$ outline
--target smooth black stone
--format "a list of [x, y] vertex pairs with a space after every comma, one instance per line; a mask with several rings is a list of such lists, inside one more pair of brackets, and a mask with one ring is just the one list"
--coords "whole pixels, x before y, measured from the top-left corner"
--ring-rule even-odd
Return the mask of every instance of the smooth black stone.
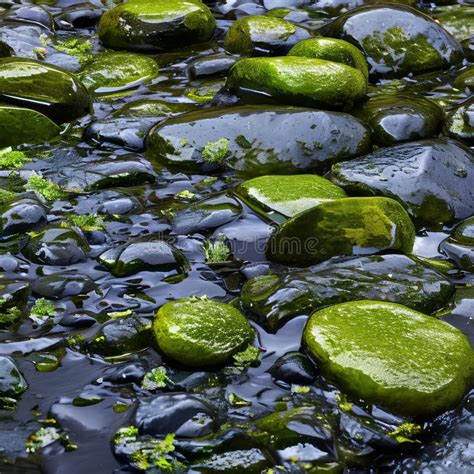
[[33, 200], [27, 199], [23, 199], [12, 204], [5, 206], [1, 209], [0, 226], [0, 237], [7, 237], [16, 234], [22, 234], [39, 229], [45, 226], [47, 222], [47, 215], [43, 207]]
[[63, 316], [59, 322], [60, 325], [73, 328], [79, 329], [83, 329], [88, 328], [92, 326], [97, 323], [97, 319], [93, 315], [88, 313], [84, 311], [85, 312], [78, 312], [70, 314]]
[[87, 275], [83, 275], [73, 272], [72, 273], [65, 272], [41, 277], [32, 283], [32, 288], [33, 292], [38, 295], [50, 299], [61, 299], [70, 296], [85, 294], [97, 288], [93, 280], [90, 279]]
[[201, 57], [192, 61], [188, 67], [188, 71], [191, 78], [200, 78], [220, 76], [224, 76], [230, 68], [239, 58], [223, 54], [213, 54], [207, 56]]
[[278, 359], [268, 371], [276, 380], [284, 382], [288, 384], [309, 385], [313, 383], [316, 377], [317, 373], [313, 365], [306, 356], [299, 352], [289, 352]]
[[13, 360], [9, 357], [0, 355], [0, 396], [13, 397], [18, 397], [27, 390], [28, 384], [21, 373], [16, 366]]

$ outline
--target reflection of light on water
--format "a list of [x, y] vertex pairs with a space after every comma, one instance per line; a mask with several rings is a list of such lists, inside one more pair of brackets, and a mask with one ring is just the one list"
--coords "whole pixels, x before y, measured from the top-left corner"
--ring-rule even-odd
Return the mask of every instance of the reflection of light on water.
[[438, 247], [441, 241], [448, 237], [448, 234], [440, 232], [428, 232], [423, 236], [417, 236], [415, 239], [413, 253], [414, 254], [421, 257], [434, 257], [439, 256]]

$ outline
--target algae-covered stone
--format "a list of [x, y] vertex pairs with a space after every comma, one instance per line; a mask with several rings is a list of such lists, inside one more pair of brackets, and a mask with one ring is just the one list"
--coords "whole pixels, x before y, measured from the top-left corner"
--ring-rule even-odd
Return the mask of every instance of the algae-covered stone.
[[454, 293], [454, 285], [438, 272], [419, 263], [404, 255], [391, 254], [350, 258], [335, 258], [309, 268], [258, 276], [247, 281], [242, 288], [241, 301], [245, 310], [253, 313], [273, 331], [294, 317], [301, 315], [308, 315], [317, 309], [327, 306], [354, 300], [366, 299], [388, 301], [402, 304], [418, 311], [431, 314], [444, 307], [450, 300]]
[[459, 404], [472, 383], [474, 374], [474, 354], [466, 337], [458, 330], [444, 322], [397, 304], [365, 300], [357, 302], [344, 303], [317, 311], [309, 318], [303, 334], [303, 344], [310, 355], [318, 364], [322, 372], [348, 394], [371, 403], [379, 404], [396, 413], [420, 419], [434, 416]]
[[60, 128], [50, 119], [38, 111], [21, 107], [0, 103], [0, 148], [28, 143], [32, 144], [45, 142], [59, 134]]
[[272, 175], [254, 178], [239, 185], [235, 192], [251, 206], [260, 212], [276, 212], [287, 217], [292, 217], [298, 213], [316, 206], [324, 202], [336, 199], [347, 197], [346, 193], [339, 187], [335, 185], [328, 180], [316, 175], [295, 175], [285, 176]]
[[[210, 171], [222, 168], [234, 170], [238, 174], [245, 177], [261, 176], [267, 174], [289, 174], [309, 172], [323, 172], [333, 163], [366, 153], [371, 150], [370, 134], [360, 121], [345, 113], [318, 111], [300, 108], [253, 106], [239, 106], [230, 108], [196, 111], [171, 119], [159, 124], [150, 131], [147, 142], [148, 157], [154, 163], [184, 172], [189, 171]], [[274, 133], [283, 128], [285, 133]]]
[[71, 74], [63, 69], [30, 59], [16, 58], [2, 58], [0, 62], [0, 100], [18, 106], [34, 109], [60, 124], [80, 117], [90, 112], [91, 100], [86, 88]]
[[151, 57], [132, 53], [118, 52], [116, 53], [105, 53], [94, 56], [94, 58], [86, 64], [79, 74], [80, 79], [87, 88], [96, 94], [107, 94], [129, 89], [140, 85], [157, 77], [159, 69], [157, 63]]
[[443, 111], [435, 102], [425, 98], [404, 94], [380, 94], [372, 97], [358, 110], [356, 115], [369, 125], [373, 133], [373, 139], [379, 146], [388, 146], [401, 142], [434, 137], [438, 134], [444, 117]]
[[383, 148], [362, 158], [334, 165], [332, 172], [333, 181], [350, 193], [369, 195], [383, 195], [397, 199], [406, 207], [408, 211], [421, 225], [437, 225], [450, 222], [454, 219], [462, 219], [474, 214], [474, 181], [473, 160], [471, 152], [460, 143], [447, 139], [414, 142], [389, 148]]
[[336, 37], [350, 42], [363, 51], [371, 67], [369, 73], [374, 76], [393, 76], [400, 77], [409, 73], [418, 74], [439, 69], [447, 68], [461, 61], [463, 56], [460, 44], [445, 30], [441, 26], [428, 16], [408, 6], [390, 4], [363, 7], [352, 10], [342, 15], [322, 29], [327, 36]]
[[444, 134], [461, 141], [468, 145], [474, 145], [474, 98], [469, 101], [450, 113], [446, 118], [443, 129]]
[[464, 71], [457, 75], [453, 83], [455, 87], [463, 91], [470, 92], [474, 91], [474, 66], [470, 66], [464, 70]]
[[156, 314], [154, 322], [154, 331], [158, 345], [163, 352], [172, 359], [185, 365], [192, 366], [205, 366], [222, 364], [246, 345], [252, 342], [254, 336], [254, 332], [243, 314], [231, 305], [211, 301], [204, 298], [189, 298], [168, 303], [161, 307]]
[[158, 2], [151, 0], [134, 0], [115, 7], [103, 14], [99, 24], [99, 38], [105, 46], [116, 49], [141, 50], [153, 49], [158, 50], [164, 50], [181, 47], [190, 44], [207, 41], [212, 37], [215, 27], [215, 21], [207, 6], [196, 0], [162, 0]]
[[225, 38], [224, 47], [228, 52], [245, 56], [274, 56], [286, 54], [294, 45], [300, 41], [311, 37], [311, 34], [306, 30], [288, 21], [268, 16], [247, 16], [236, 21], [229, 29]]
[[295, 56], [326, 60], [344, 64], [355, 68], [361, 71], [365, 78], [368, 79], [368, 68], [366, 59], [360, 50], [349, 42], [333, 38], [318, 37], [304, 40], [295, 45], [288, 53], [289, 56]]
[[324, 60], [289, 56], [284, 57], [258, 58], [248, 58], [238, 61], [231, 69], [225, 86], [232, 92], [239, 94], [250, 94], [263, 101], [273, 100], [284, 104], [314, 107], [338, 108], [349, 107], [365, 95], [367, 87], [367, 80], [359, 70], [343, 64]]
[[298, 214], [281, 225], [272, 235], [267, 245], [266, 254], [270, 260], [292, 266], [309, 266], [339, 255], [357, 255], [370, 254], [389, 249], [410, 253], [414, 242], [415, 229], [407, 213], [396, 200], [385, 198], [345, 198], [323, 203], [316, 207]]
[[474, 34], [474, 7], [466, 3], [465, 4], [449, 5], [436, 7], [431, 14], [433, 17], [440, 21], [442, 26], [452, 35], [458, 40], [462, 40], [468, 38]]

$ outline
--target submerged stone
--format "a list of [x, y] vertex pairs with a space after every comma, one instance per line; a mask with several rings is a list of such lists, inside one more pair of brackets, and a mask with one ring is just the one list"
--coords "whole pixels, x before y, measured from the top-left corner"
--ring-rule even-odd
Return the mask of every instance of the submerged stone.
[[27, 390], [28, 384], [21, 373], [16, 366], [13, 360], [9, 357], [0, 355], [0, 397], [18, 397]]
[[92, 92], [97, 95], [116, 93], [125, 90], [136, 87], [157, 77], [159, 69], [157, 63], [151, 57], [132, 53], [119, 52], [115, 53], [105, 53], [97, 55], [83, 67], [78, 76], [86, 87]]
[[403, 94], [380, 94], [372, 97], [358, 110], [356, 115], [364, 121], [371, 128], [374, 141], [381, 146], [389, 146], [401, 142], [435, 137], [439, 132], [444, 116], [443, 111], [435, 102], [425, 98]]
[[474, 375], [474, 354], [466, 337], [458, 330], [444, 322], [397, 304], [366, 300], [344, 303], [320, 310], [312, 314], [308, 321], [303, 334], [303, 344], [310, 355], [318, 364], [322, 372], [348, 394], [371, 403], [379, 404], [396, 413], [420, 419], [432, 417], [459, 404], [472, 383]]
[[226, 84], [228, 90], [239, 95], [249, 95], [262, 102], [275, 101], [284, 104], [335, 109], [342, 108], [349, 108], [356, 102], [364, 97], [367, 89], [367, 80], [359, 70], [343, 64], [324, 60], [290, 56], [284, 57], [258, 58], [248, 58], [238, 61], [231, 69]]
[[295, 56], [326, 60], [344, 64], [360, 70], [366, 79], [368, 79], [368, 68], [366, 59], [359, 49], [350, 43], [339, 39], [319, 37], [304, 40], [295, 45], [289, 52], [287, 56]]
[[244, 315], [231, 305], [193, 297], [176, 301], [163, 305], [156, 314], [154, 322], [154, 330], [157, 343], [160, 349], [170, 358], [185, 365], [194, 367], [224, 364], [233, 355], [241, 350], [251, 343], [254, 337], [254, 332]]
[[[192, 112], [160, 123], [150, 131], [147, 142], [147, 155], [153, 162], [182, 172], [191, 171], [208, 171], [226, 168], [233, 170], [240, 176], [249, 177], [270, 174], [289, 174], [309, 172], [322, 172], [332, 164], [371, 151], [370, 133], [356, 118], [344, 113], [310, 110], [301, 108], [252, 106], [236, 107]], [[276, 129], [285, 129], [285, 134], [274, 133]]]
[[188, 71], [192, 78], [205, 78], [217, 76], [222, 76], [226, 74], [232, 65], [236, 62], [238, 58], [229, 55], [217, 53], [206, 56], [200, 57], [194, 60], [189, 64]]
[[301, 212], [316, 206], [324, 202], [347, 197], [346, 193], [340, 188], [334, 185], [328, 180], [316, 175], [292, 175], [288, 176], [270, 175], [259, 177], [246, 181], [237, 187], [235, 191], [237, 195], [245, 200], [249, 205], [260, 213], [275, 212], [287, 217], [292, 217]]
[[369, 73], [374, 76], [389, 77], [393, 76], [398, 77], [411, 73], [416, 74], [447, 68], [460, 62], [463, 56], [460, 44], [445, 30], [428, 16], [408, 6], [390, 4], [363, 7], [352, 10], [340, 16], [323, 28], [325, 35], [346, 40], [361, 49], [371, 67]]
[[158, 2], [151, 0], [134, 0], [115, 7], [103, 14], [99, 24], [99, 38], [106, 47], [117, 49], [140, 50], [157, 50], [161, 51], [210, 40], [214, 32], [215, 26], [215, 20], [207, 6], [196, 0], [162, 0]]
[[474, 271], [474, 216], [466, 219], [456, 226], [449, 238], [440, 243], [439, 250], [446, 255], [457, 264], [460, 268], [471, 272]]
[[21, 234], [39, 229], [46, 225], [47, 221], [47, 215], [44, 209], [37, 201], [29, 199], [22, 199], [22, 200], [0, 207], [0, 237], [8, 237], [17, 234]]
[[[40, 112], [59, 124], [71, 121], [88, 113], [91, 107], [91, 100], [86, 88], [70, 73], [58, 67], [46, 64], [36, 60], [20, 58], [2, 58], [0, 62], [0, 100], [4, 102], [21, 107], [31, 108]], [[51, 125], [49, 129], [53, 132]]]
[[92, 279], [85, 275], [74, 272], [62, 272], [37, 278], [32, 287], [33, 292], [38, 295], [50, 299], [61, 299], [70, 296], [85, 294], [98, 288], [97, 287]]
[[247, 16], [234, 22], [227, 32], [224, 43], [224, 47], [228, 52], [245, 56], [272, 56], [285, 55], [294, 45], [300, 41], [311, 37], [309, 31], [288, 21], [268, 16]]
[[244, 284], [241, 294], [241, 302], [245, 310], [252, 313], [274, 331], [294, 317], [309, 314], [315, 310], [327, 306], [354, 300], [365, 299], [388, 301], [402, 304], [418, 311], [431, 314], [444, 307], [450, 300], [454, 293], [454, 285], [437, 271], [430, 269], [406, 256], [393, 254], [350, 258], [335, 258], [307, 269], [253, 277]]
[[447, 117], [445, 121], [443, 130], [444, 134], [461, 141], [466, 144], [471, 146], [474, 145], [474, 98], [463, 105], [451, 112]]
[[453, 83], [454, 87], [458, 89], [467, 93], [474, 91], [474, 66], [470, 66], [464, 70], [464, 71], [457, 75]]
[[281, 225], [270, 237], [266, 249], [267, 259], [291, 266], [307, 266], [325, 261], [334, 256], [371, 254], [386, 250], [398, 250], [410, 254], [414, 241], [415, 229], [407, 213], [396, 200], [385, 198], [344, 198], [323, 203], [316, 207], [301, 212]]
[[454, 219], [466, 218], [474, 213], [474, 178], [472, 153], [457, 142], [445, 139], [414, 142], [389, 148], [384, 148], [362, 158], [335, 165], [332, 171], [333, 181], [350, 193], [369, 195], [383, 195], [399, 200], [420, 224], [433, 225], [449, 223]]

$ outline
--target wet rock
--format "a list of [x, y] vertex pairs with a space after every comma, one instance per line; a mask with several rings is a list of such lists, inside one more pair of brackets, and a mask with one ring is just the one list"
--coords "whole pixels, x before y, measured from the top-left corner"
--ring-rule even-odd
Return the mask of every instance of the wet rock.
[[156, 313], [154, 324], [154, 332], [158, 346], [170, 358], [185, 365], [196, 367], [222, 364], [234, 354], [245, 348], [254, 339], [254, 332], [243, 314], [238, 310], [230, 305], [199, 298], [188, 298], [165, 304]]
[[204, 78], [225, 75], [233, 64], [237, 61], [237, 58], [224, 54], [220, 54], [219, 53], [198, 58], [191, 62], [188, 67], [188, 72], [192, 78]]
[[31, 108], [40, 112], [59, 124], [81, 117], [89, 112], [91, 104], [90, 98], [84, 86], [72, 75], [63, 69], [30, 59], [18, 58], [2, 58], [0, 62], [0, 100], [21, 107]]
[[211, 457], [191, 466], [193, 472], [209, 474], [215, 474], [224, 472], [229, 473], [235, 473], [244, 472], [250, 474], [259, 474], [274, 464], [261, 449], [254, 448], [249, 450], [228, 451], [220, 454], [215, 454]]
[[433, 17], [440, 21], [442, 26], [453, 36], [458, 40], [462, 40], [474, 34], [474, 7], [466, 3], [466, 4], [439, 6], [438, 5], [432, 13]]
[[8, 205], [0, 207], [0, 237], [8, 237], [17, 234], [22, 234], [39, 229], [45, 226], [47, 222], [47, 215], [43, 207], [36, 201], [28, 199], [24, 199]]
[[192, 438], [207, 435], [214, 431], [218, 426], [218, 417], [215, 408], [208, 402], [198, 395], [194, 395], [183, 393], [175, 393], [173, 394], [161, 394], [150, 400], [143, 400], [139, 405], [136, 412], [134, 421], [141, 433], [156, 436], [174, 433], [179, 437]]
[[0, 328], [7, 327], [22, 317], [27, 303], [31, 288], [29, 283], [25, 281], [17, 280], [2, 279], [0, 282]]
[[188, 265], [184, 255], [173, 246], [160, 238], [160, 236], [145, 236], [129, 242], [123, 245], [112, 248], [101, 254], [98, 259], [114, 276], [121, 277], [132, 275], [142, 271], [183, 273], [187, 270]]
[[229, 53], [245, 56], [279, 56], [287, 54], [292, 47], [300, 41], [311, 37], [309, 31], [288, 21], [268, 16], [247, 16], [236, 21], [229, 29], [226, 35], [224, 43], [224, 47]]
[[[270, 174], [292, 174], [312, 171], [321, 172], [333, 163], [366, 153], [371, 149], [370, 136], [367, 130], [357, 119], [343, 113], [281, 107], [274, 107], [269, 110], [259, 105], [227, 109], [203, 111], [189, 113], [177, 118], [169, 119], [153, 128], [150, 132], [147, 143], [147, 156], [154, 162], [179, 171], [208, 170], [215, 170], [221, 167], [233, 169], [238, 175], [248, 177]], [[283, 128], [287, 131], [283, 134], [275, 134], [273, 130]]]
[[436, 225], [467, 217], [474, 213], [474, 184], [473, 159], [470, 151], [459, 143], [451, 140], [427, 140], [381, 149], [363, 158], [335, 165], [332, 171], [333, 181], [348, 192], [366, 195], [385, 195], [399, 200], [420, 224]]
[[73, 30], [77, 28], [86, 28], [95, 26], [98, 22], [103, 12], [102, 8], [89, 2], [85, 2], [63, 8], [61, 13], [55, 16], [54, 20], [57, 29], [68, 30]]
[[112, 94], [137, 87], [142, 84], [150, 81], [158, 76], [158, 64], [151, 58], [144, 55], [122, 52], [115, 53], [104, 53], [96, 55], [83, 67], [78, 76], [87, 89], [97, 95], [101, 95]]
[[54, 49], [43, 43], [51, 41], [50, 31], [46, 29], [43, 25], [26, 24], [21, 22], [9, 21], [4, 20], [0, 24], [0, 40], [3, 45], [3, 50], [6, 56], [15, 56], [23, 58], [38, 59], [38, 51], [48, 54], [54, 52]]
[[468, 38], [467, 38], [461, 42], [464, 54], [466, 57], [470, 62], [474, 62], [474, 35], [472, 35]]
[[81, 311], [76, 313], [68, 314], [64, 315], [59, 322], [60, 325], [67, 327], [78, 329], [83, 329], [88, 328], [92, 326], [98, 322], [94, 314], [91, 314], [85, 311]]
[[366, 57], [370, 68], [369, 72], [372, 77], [400, 77], [409, 73], [418, 74], [434, 70], [447, 68], [463, 60], [461, 45], [438, 24], [429, 17], [414, 9], [407, 6], [397, 5], [377, 5], [354, 9], [342, 15], [322, 29], [325, 35], [342, 39], [350, 42], [362, 50]]
[[49, 30], [53, 30], [53, 21], [52, 16], [46, 9], [39, 5], [21, 5], [16, 8], [12, 8], [6, 11], [2, 16], [2, 20], [18, 21], [24, 23], [30, 23], [44, 26]]
[[143, 50], [152, 49], [161, 51], [173, 48], [182, 47], [189, 44], [203, 42], [211, 39], [215, 28], [215, 20], [208, 8], [200, 2], [193, 0], [165, 0], [158, 3], [150, 0], [132, 1], [113, 8], [102, 15], [99, 25], [99, 36], [102, 43], [107, 47], [116, 49]]
[[48, 226], [43, 230], [31, 236], [28, 242], [22, 251], [23, 255], [31, 261], [38, 264], [47, 265], [63, 266], [85, 261], [89, 251], [89, 247], [87, 241], [79, 234], [73, 230], [60, 227]]
[[50, 299], [61, 299], [70, 296], [85, 294], [97, 288], [94, 282], [87, 275], [83, 275], [73, 272], [62, 272], [38, 278], [32, 285], [33, 292], [38, 295]]
[[278, 359], [268, 371], [275, 380], [285, 382], [286, 384], [309, 385], [313, 384], [317, 374], [317, 372], [307, 357], [299, 352], [289, 352]]
[[283, 273], [278, 275], [273, 274], [258, 276], [245, 283], [241, 293], [241, 300], [246, 310], [250, 311], [264, 321], [273, 331], [292, 318], [299, 315], [307, 315], [319, 308], [349, 301], [361, 299], [388, 301], [402, 304], [418, 311], [431, 314], [444, 307], [450, 300], [454, 293], [454, 285], [439, 273], [403, 255], [385, 255], [353, 258], [335, 258], [307, 269]]
[[374, 142], [380, 146], [388, 146], [403, 142], [435, 137], [439, 132], [444, 116], [442, 109], [434, 102], [428, 99], [404, 94], [379, 94], [369, 99], [361, 108], [356, 115], [368, 125], [372, 131]]
[[367, 87], [367, 81], [360, 71], [344, 64], [317, 59], [289, 56], [284, 57], [260, 58], [248, 58], [238, 61], [231, 69], [226, 84], [227, 90], [240, 96], [245, 95], [261, 102], [275, 102], [291, 105], [334, 109], [349, 108], [364, 97]]
[[472, 93], [474, 90], [474, 66], [470, 66], [464, 70], [464, 71], [457, 75], [453, 83], [454, 87], [458, 89], [467, 93]]
[[366, 59], [359, 49], [347, 41], [331, 38], [325, 38], [321, 37], [303, 40], [297, 44], [289, 51], [288, 55], [293, 56], [320, 59], [345, 64], [357, 69], [368, 79], [368, 68]]
[[441, 243], [439, 249], [442, 253], [446, 254], [449, 258], [455, 261], [460, 268], [470, 271], [474, 271], [474, 217], [470, 217], [460, 223], [453, 231], [450, 237], [442, 242]]
[[281, 176], [275, 175], [273, 176], [265, 176], [254, 178], [243, 183], [236, 188], [236, 194], [247, 202], [254, 209], [263, 214], [276, 212], [286, 217], [292, 217], [301, 212], [316, 206], [324, 202], [347, 197], [346, 193], [340, 188], [333, 185], [330, 181], [316, 175], [307, 175]]
[[318, 364], [322, 372], [346, 392], [365, 401], [379, 404], [399, 414], [417, 418], [431, 417], [459, 404], [471, 384], [474, 373], [474, 353], [467, 339], [461, 332], [444, 322], [397, 304], [365, 300], [358, 302], [345, 303], [317, 311], [309, 319], [303, 334], [303, 344], [310, 355]]
[[474, 145], [474, 100], [470, 100], [450, 113], [447, 117], [445, 122], [443, 131], [445, 135], [447, 135], [468, 145]]
[[392, 249], [410, 253], [414, 242], [415, 229], [408, 215], [401, 205], [393, 199], [383, 198], [344, 198], [323, 203], [316, 207], [298, 214], [281, 225], [272, 235], [267, 244], [266, 253], [269, 260], [292, 266], [309, 266], [339, 255], [358, 255], [369, 254]]
[[0, 355], [0, 396], [4, 397], [17, 397], [24, 393], [28, 389], [28, 384], [21, 373], [16, 366], [13, 360], [9, 357]]

